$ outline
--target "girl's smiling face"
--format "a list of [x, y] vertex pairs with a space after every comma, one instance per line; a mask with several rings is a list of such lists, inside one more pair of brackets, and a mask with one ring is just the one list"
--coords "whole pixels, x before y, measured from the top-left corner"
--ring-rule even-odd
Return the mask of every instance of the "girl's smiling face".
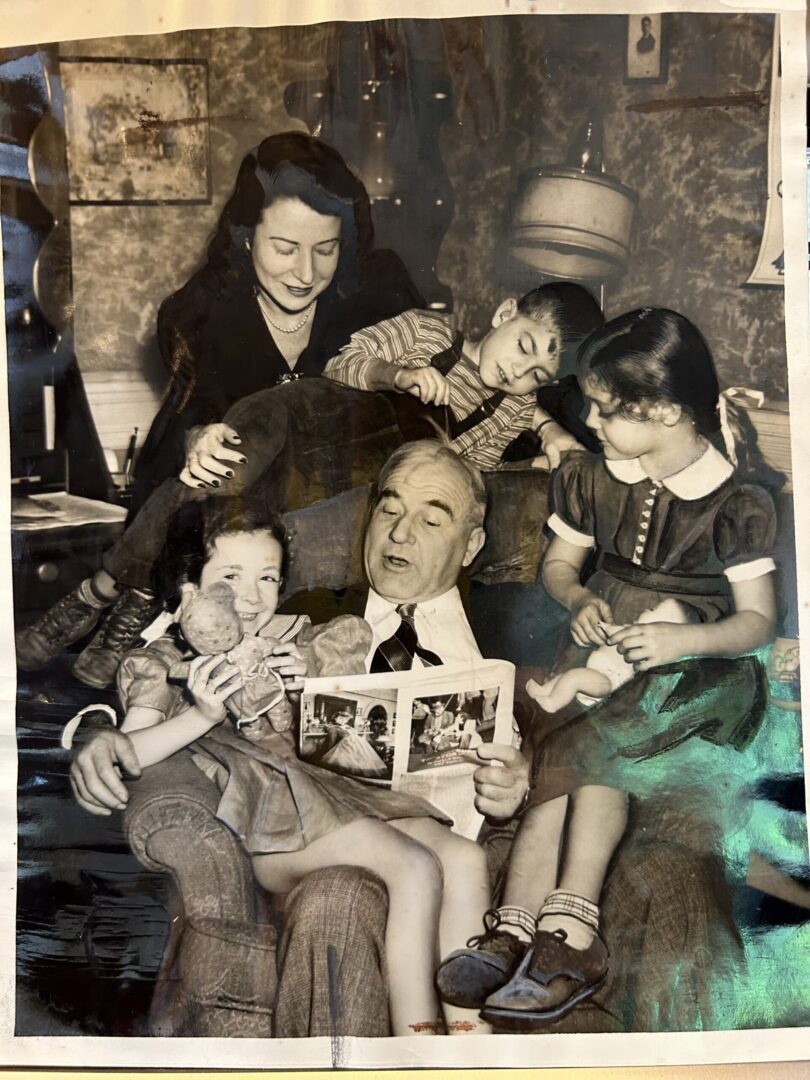
[[636, 419], [622, 410], [620, 401], [593, 376], [587, 374], [582, 380], [582, 388], [588, 407], [586, 423], [602, 444], [606, 459], [634, 459], [650, 452], [656, 448], [657, 420], [640, 416]]
[[264, 627], [276, 611], [280, 586], [283, 551], [278, 541], [269, 532], [258, 531], [224, 534], [215, 539], [210, 556], [201, 573], [199, 588], [205, 590], [217, 582], [226, 582], [234, 592], [236, 609], [245, 634], [255, 635]]

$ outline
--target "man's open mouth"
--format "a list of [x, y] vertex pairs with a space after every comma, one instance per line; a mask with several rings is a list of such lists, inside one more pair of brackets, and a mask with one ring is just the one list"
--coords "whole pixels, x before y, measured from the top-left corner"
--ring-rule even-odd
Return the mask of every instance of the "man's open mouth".
[[405, 569], [411, 566], [409, 561], [399, 556], [389, 555], [385, 555], [383, 558], [383, 562], [387, 567], [395, 569]]

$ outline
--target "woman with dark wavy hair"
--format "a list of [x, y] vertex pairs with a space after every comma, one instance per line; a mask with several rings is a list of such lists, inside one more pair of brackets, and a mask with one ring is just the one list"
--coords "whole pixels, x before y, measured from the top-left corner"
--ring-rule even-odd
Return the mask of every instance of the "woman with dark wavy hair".
[[[268, 137], [242, 160], [233, 192], [222, 212], [204, 264], [180, 290], [163, 302], [158, 315], [158, 343], [170, 375], [167, 394], [138, 459], [130, 521], [134, 524], [103, 558], [103, 567], [16, 637], [18, 667], [26, 671], [41, 668], [86, 634], [110, 605], [115, 605], [99, 635], [75, 662], [75, 675], [92, 686], [108, 685], [122, 653], [134, 644], [155, 607], [150, 574], [169, 519], [189, 487], [207, 490], [220, 485], [246, 457], [234, 404], [267, 388], [318, 375], [357, 330], [423, 304], [400, 259], [391, 251], [374, 250], [369, 195], [337, 151], [305, 133], [289, 132]], [[316, 444], [320, 425], [339, 421], [330, 402], [317, 393], [290, 398], [289, 421], [301, 427]], [[347, 427], [360, 432], [380, 428], [365, 417], [376, 406], [372, 395], [357, 394], [359, 406], [346, 398]], [[175, 484], [168, 498], [146, 500], [164, 482], [179, 475], [186, 486]], [[381, 443], [380, 463], [390, 449]], [[249, 468], [259, 470], [258, 452]], [[343, 464], [352, 470], [350, 449]]]
[[171, 377], [168, 394], [139, 456], [130, 519], [155, 487], [168, 477], [176, 477], [194, 456], [202, 470], [223, 449], [237, 461], [236, 446], [227, 440], [220, 422], [234, 403], [266, 387], [322, 372], [324, 365], [359, 329], [423, 303], [399, 258], [391, 251], [374, 250], [369, 198], [363, 185], [333, 148], [301, 131], [270, 136], [242, 160], [233, 193], [223, 209], [204, 264], [185, 286], [164, 301], [158, 315], [158, 343]]

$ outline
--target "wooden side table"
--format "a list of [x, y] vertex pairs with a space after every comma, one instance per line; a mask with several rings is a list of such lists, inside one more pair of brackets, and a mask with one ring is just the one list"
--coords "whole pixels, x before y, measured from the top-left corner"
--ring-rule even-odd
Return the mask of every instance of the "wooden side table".
[[102, 554], [123, 532], [123, 521], [74, 525], [58, 525], [32, 530], [16, 530], [12, 527], [12, 551], [14, 610], [18, 628], [28, 624], [79, 583], [100, 568]]

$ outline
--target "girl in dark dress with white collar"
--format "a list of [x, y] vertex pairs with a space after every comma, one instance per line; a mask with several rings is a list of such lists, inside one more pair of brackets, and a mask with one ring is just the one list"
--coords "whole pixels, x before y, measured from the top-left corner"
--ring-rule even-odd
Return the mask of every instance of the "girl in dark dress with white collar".
[[[602, 444], [604, 455], [572, 454], [555, 473], [550, 527], [555, 535], [544, 558], [543, 579], [549, 593], [570, 611], [572, 641], [558, 669], [578, 668], [592, 649], [613, 644], [637, 672], [631, 681], [555, 731], [540, 745], [540, 765], [512, 852], [502, 906], [490, 916], [477, 945], [448, 957], [438, 976], [444, 1000], [483, 1007], [482, 1016], [497, 1027], [526, 1032], [555, 1021], [598, 990], [607, 976], [607, 950], [600, 933], [599, 901], [608, 866], [628, 824], [628, 795], [670, 794], [710, 817], [722, 814], [710, 777], [719, 771], [710, 761], [720, 745], [738, 750], [750, 741], [766, 711], [764, 669], [757, 653], [773, 639], [776, 617], [772, 548], [775, 528], [774, 505], [765, 490], [747, 481], [707, 439], [721, 427], [719, 387], [711, 355], [703, 337], [687, 319], [669, 310], [645, 308], [616, 318], [587, 337], [580, 352], [580, 379], [589, 408], [587, 422]], [[679, 623], [639, 619], [667, 599], [676, 600], [692, 617]], [[727, 452], [736, 463], [734, 440], [724, 429]]]

